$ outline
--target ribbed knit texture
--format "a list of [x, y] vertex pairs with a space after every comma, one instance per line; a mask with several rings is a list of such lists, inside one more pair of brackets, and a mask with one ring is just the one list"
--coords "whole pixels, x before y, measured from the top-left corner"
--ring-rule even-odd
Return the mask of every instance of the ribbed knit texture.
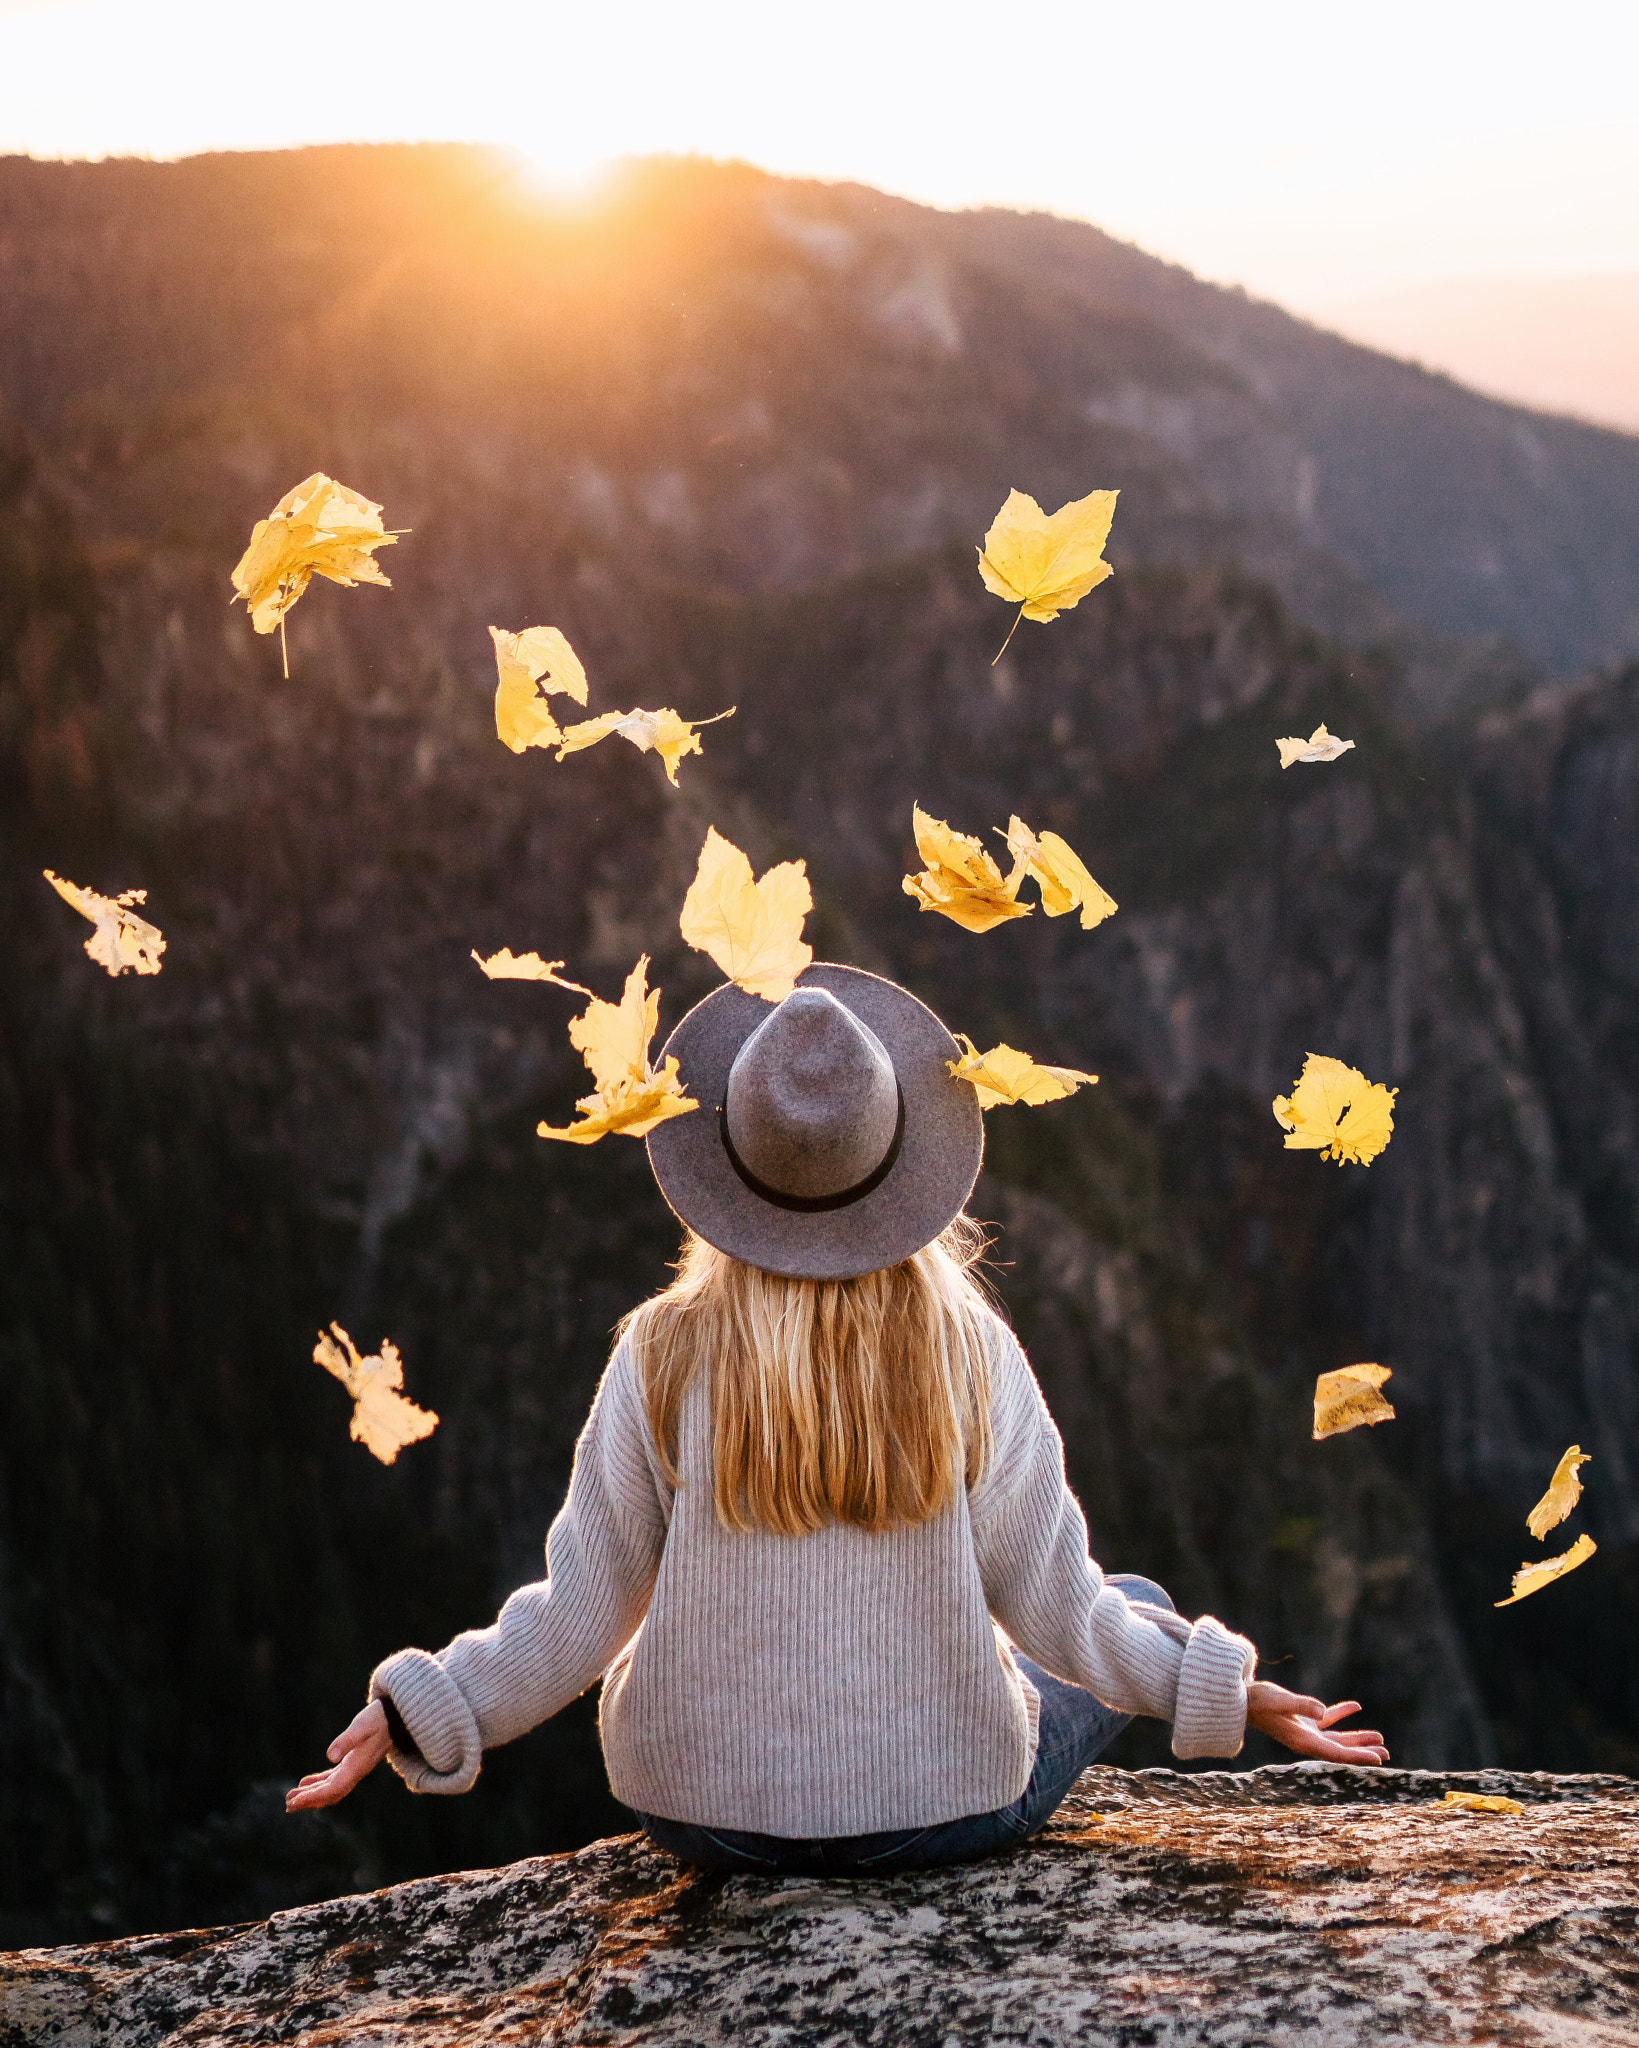
[[1021, 1794], [1034, 1764], [1036, 1699], [999, 1643], [997, 1627], [1035, 1661], [1120, 1710], [1173, 1721], [1176, 1754], [1234, 1756], [1243, 1740], [1253, 1646], [1208, 1616], [1196, 1622], [1124, 1598], [1089, 1558], [1085, 1520], [1065, 1481], [1062, 1445], [1021, 1349], [999, 1321], [991, 1338], [994, 1453], [981, 1482], [942, 1515], [916, 1528], [875, 1535], [837, 1525], [800, 1538], [726, 1531], [714, 1514], [709, 1391], [702, 1376], [681, 1405], [677, 1491], [660, 1472], [629, 1344], [617, 1346], [577, 1448], [569, 1495], [547, 1538], [547, 1580], [514, 1593], [491, 1628], [462, 1635], [436, 1656], [406, 1649], [377, 1667], [370, 1696], [390, 1696], [421, 1753], [390, 1759], [413, 1790], [464, 1792], [478, 1775], [483, 1748], [513, 1740], [604, 1677], [600, 1727], [613, 1792], [632, 1808], [677, 1820], [804, 1839], [927, 1826], [1007, 1805]]

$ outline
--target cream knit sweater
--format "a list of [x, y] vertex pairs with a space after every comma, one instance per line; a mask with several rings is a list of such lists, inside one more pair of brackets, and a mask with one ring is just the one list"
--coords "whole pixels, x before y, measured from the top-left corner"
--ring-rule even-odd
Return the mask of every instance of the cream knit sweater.
[[1194, 1622], [1123, 1597], [1089, 1558], [1085, 1520], [1065, 1481], [1062, 1444], [1017, 1340], [997, 1321], [991, 1340], [994, 1453], [982, 1480], [934, 1521], [883, 1535], [835, 1525], [801, 1538], [728, 1532], [714, 1514], [709, 1391], [701, 1375], [681, 1406], [677, 1489], [661, 1473], [629, 1344], [616, 1347], [577, 1448], [568, 1496], [547, 1537], [547, 1578], [511, 1595], [492, 1627], [463, 1634], [437, 1655], [407, 1648], [378, 1666], [369, 1693], [391, 1699], [420, 1752], [389, 1757], [412, 1790], [454, 1793], [474, 1784], [485, 1748], [514, 1740], [603, 1678], [600, 1727], [612, 1790], [628, 1806], [675, 1820], [805, 1839], [927, 1826], [1004, 1806], [1021, 1795], [1033, 1767], [1037, 1698], [999, 1642], [999, 1631], [1040, 1664], [1120, 1710], [1172, 1721], [1177, 1756], [1235, 1755], [1242, 1745], [1254, 1647], [1210, 1617]]

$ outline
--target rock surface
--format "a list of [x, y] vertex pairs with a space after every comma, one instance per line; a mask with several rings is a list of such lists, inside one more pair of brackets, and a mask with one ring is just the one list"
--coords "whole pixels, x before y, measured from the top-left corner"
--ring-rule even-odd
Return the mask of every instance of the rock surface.
[[[14, 1955], [0, 1967], [0, 2048], [149, 2048], [186, 2043], [462, 2044], [483, 2042], [757, 2044], [1149, 2043], [1288, 2044], [1364, 2042], [1639, 2043], [1639, 1781], [1615, 1777], [1374, 1771], [1297, 1764], [1241, 1773], [1091, 1770], [1043, 1837], [1015, 1855], [978, 1865], [864, 1883], [732, 1878], [687, 1872], [633, 1835], [574, 1854], [424, 1881], [276, 1915], [266, 1923]], [[1504, 1792], [1525, 1804], [1517, 1818], [1447, 1809], [1446, 1789]]]

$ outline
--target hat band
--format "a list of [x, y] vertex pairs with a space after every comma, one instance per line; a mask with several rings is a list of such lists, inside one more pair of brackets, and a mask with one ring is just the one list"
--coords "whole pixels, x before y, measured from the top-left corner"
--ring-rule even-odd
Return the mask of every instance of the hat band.
[[833, 1211], [850, 1205], [862, 1199], [882, 1183], [894, 1165], [900, 1153], [905, 1129], [905, 1103], [896, 1078], [897, 1115], [895, 1131], [887, 1152], [870, 1174], [852, 1186], [832, 1195], [813, 1197], [794, 1196], [775, 1189], [756, 1176], [745, 1164], [737, 1153], [728, 1129], [725, 1106], [718, 1107], [718, 1124], [724, 1151], [735, 1172], [746, 1187], [762, 1200], [787, 1211], [806, 1213]]

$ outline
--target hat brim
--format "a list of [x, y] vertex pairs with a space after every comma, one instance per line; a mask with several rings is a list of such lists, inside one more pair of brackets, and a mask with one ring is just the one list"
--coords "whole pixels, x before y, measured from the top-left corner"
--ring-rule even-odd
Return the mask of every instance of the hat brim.
[[755, 1193], [736, 1168], [723, 1141], [722, 1112], [730, 1069], [743, 1043], [771, 1014], [770, 1004], [730, 983], [705, 998], [676, 1026], [660, 1057], [676, 1056], [684, 1089], [700, 1104], [698, 1111], [660, 1123], [646, 1138], [650, 1160], [663, 1196], [685, 1226], [719, 1250], [765, 1271], [800, 1278], [845, 1279], [897, 1264], [930, 1242], [961, 1212], [977, 1177], [983, 1156], [983, 1117], [972, 1085], [952, 1078], [946, 1063], [960, 1056], [960, 1047], [934, 1013], [902, 987], [859, 969], [817, 963], [802, 973], [797, 986], [824, 988], [874, 1032], [893, 1063], [905, 1113], [898, 1153], [884, 1177], [856, 1200], [820, 1211], [788, 1209]]

